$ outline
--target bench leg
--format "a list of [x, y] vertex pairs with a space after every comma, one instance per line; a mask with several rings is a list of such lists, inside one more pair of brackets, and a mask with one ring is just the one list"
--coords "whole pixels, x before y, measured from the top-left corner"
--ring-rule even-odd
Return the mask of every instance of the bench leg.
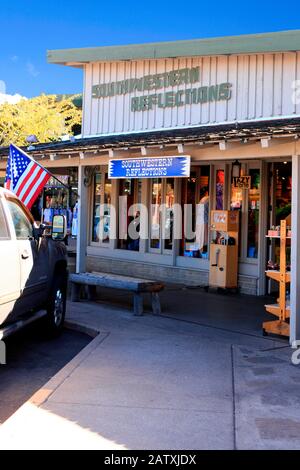
[[162, 314], [161, 313], [161, 308], [159, 295], [157, 292], [153, 292], [151, 295], [152, 307], [153, 314], [158, 315]]
[[74, 302], [78, 302], [80, 301], [80, 297], [81, 285], [76, 283], [72, 283], [71, 292], [71, 301]]
[[135, 293], [134, 296], [134, 315], [139, 316], [143, 314], [143, 297], [141, 293]]
[[94, 285], [88, 285], [87, 288], [87, 294], [88, 300], [92, 301], [96, 300], [97, 297], [96, 292], [97, 294], [96, 290], [96, 286]]

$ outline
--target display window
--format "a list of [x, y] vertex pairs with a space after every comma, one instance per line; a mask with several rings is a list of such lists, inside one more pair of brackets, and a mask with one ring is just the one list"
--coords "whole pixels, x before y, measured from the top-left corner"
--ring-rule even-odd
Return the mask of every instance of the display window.
[[118, 204], [119, 202], [118, 221], [118, 248], [131, 251], [139, 251], [140, 241], [139, 233], [140, 231], [140, 210], [139, 205], [141, 202], [142, 180], [138, 179], [123, 179], [119, 181], [119, 197]]
[[151, 179], [151, 204], [150, 227], [150, 248], [159, 249], [161, 248], [161, 217], [160, 213], [162, 201], [162, 179]]
[[225, 209], [224, 204], [225, 181], [225, 170], [223, 169], [217, 169], [216, 172], [216, 181], [215, 192], [216, 196], [215, 205], [216, 210], [221, 210]]
[[259, 224], [260, 204], [261, 180], [260, 169], [249, 169], [249, 175], [251, 178], [251, 185], [248, 191], [248, 223], [247, 252], [247, 258], [258, 258], [259, 238]]
[[174, 230], [174, 213], [173, 208], [175, 200], [174, 187], [174, 179], [171, 178], [166, 180], [165, 191], [165, 204], [163, 216], [164, 236], [164, 250], [172, 250], [173, 246]]
[[259, 247], [260, 211], [261, 187], [261, 170], [253, 164], [243, 163], [241, 166], [241, 176], [250, 176], [250, 184], [249, 188], [245, 188], [235, 187], [231, 182], [231, 190], [230, 209], [239, 211], [239, 245], [238, 252], [240, 261], [251, 262], [249, 261], [258, 259]]
[[[269, 164], [268, 172], [270, 176], [269, 179], [269, 229], [278, 230], [281, 220], [285, 220], [286, 222], [287, 230], [291, 230], [291, 211], [292, 189], [292, 165], [290, 161], [286, 161], [284, 162], [276, 162]], [[269, 244], [268, 257], [267, 261], [273, 263], [274, 266], [278, 266], [280, 258], [280, 240], [272, 239]], [[291, 253], [290, 240], [287, 241], [286, 258], [287, 266], [290, 266], [291, 262], [290, 257]]]
[[77, 201], [78, 197], [77, 192], [78, 187], [77, 170], [75, 169], [68, 169], [68, 174], [62, 175], [57, 175], [49, 179], [43, 191], [37, 199], [31, 209], [32, 214], [36, 220], [40, 220], [47, 225], [52, 225], [52, 220], [54, 215], [64, 215], [66, 218], [68, 235], [72, 235], [73, 238], [76, 238], [78, 229], [77, 222], [78, 205]]
[[150, 209], [149, 240], [149, 248], [151, 252], [170, 254], [173, 248], [174, 236], [174, 212], [173, 208], [175, 199], [175, 187], [174, 178], [160, 179], [162, 178], [150, 179]]
[[[249, 175], [251, 180], [249, 188], [235, 188], [231, 181], [231, 163], [210, 164], [192, 165], [189, 178], [121, 179], [113, 183], [108, 177], [107, 168], [102, 167], [94, 176], [92, 226], [92, 241], [99, 246], [141, 253], [141, 257], [148, 253], [166, 255], [175, 254], [179, 266], [197, 266], [195, 259], [204, 260], [198, 266], [206, 270], [210, 251], [210, 216], [211, 210], [238, 210], [240, 214], [240, 222], [238, 242], [238, 250], [240, 266], [243, 274], [255, 273], [255, 266], [259, 257], [261, 206], [261, 165], [257, 162], [242, 162], [241, 167], [241, 176]], [[116, 211], [116, 238], [112, 236], [111, 210]], [[111, 207], [112, 199], [116, 208]], [[134, 227], [134, 234], [130, 231]]]
[[208, 259], [209, 218], [210, 204], [210, 166], [207, 165], [199, 167], [192, 167], [190, 177], [182, 180], [181, 202], [183, 213], [183, 236], [180, 247], [180, 256]]
[[101, 193], [101, 173], [96, 173], [94, 177], [94, 184], [93, 205], [93, 220], [92, 237], [92, 241], [95, 242], [99, 242], [99, 235], [100, 215]]
[[284, 219], [287, 221], [287, 225], [290, 226], [291, 224], [291, 211], [292, 183], [292, 179], [291, 162], [285, 162], [281, 163], [275, 163], [273, 172], [274, 176], [275, 192], [275, 199], [274, 203], [275, 207], [275, 226], [280, 225], [280, 221]]
[[104, 203], [102, 207], [101, 205], [102, 211], [100, 209], [101, 218], [103, 218], [103, 224], [101, 236], [102, 236], [102, 242], [105, 243], [109, 243], [110, 239], [111, 217], [111, 199], [112, 193], [111, 195], [112, 189], [111, 181], [108, 177], [108, 175], [109, 174], [105, 173], [104, 178]]
[[111, 181], [108, 177], [107, 172], [96, 172], [94, 178], [93, 208], [92, 231], [92, 241], [100, 243], [104, 245], [108, 245], [110, 240], [111, 216], [111, 200], [112, 192]]

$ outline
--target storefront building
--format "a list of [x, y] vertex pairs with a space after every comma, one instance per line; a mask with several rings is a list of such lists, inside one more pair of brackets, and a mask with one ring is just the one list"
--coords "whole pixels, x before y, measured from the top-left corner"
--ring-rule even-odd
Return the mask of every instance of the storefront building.
[[[164, 43], [48, 51], [48, 63], [82, 67], [84, 74], [83, 105], [83, 137], [75, 142], [38, 145], [33, 154], [51, 166], [78, 167], [79, 203], [79, 231], [77, 243], [77, 271], [105, 271], [192, 285], [207, 285], [210, 266], [210, 212], [216, 209], [239, 210], [238, 282], [241, 293], [263, 295], [273, 290], [273, 283], [266, 279], [265, 272], [268, 260], [278, 261], [279, 245], [266, 239], [267, 230], [285, 220], [292, 229], [292, 239], [287, 255], [291, 273], [291, 339], [300, 338], [300, 266], [298, 260], [300, 245], [299, 181], [300, 175], [300, 30], [276, 33]], [[179, 240], [173, 235], [180, 232], [188, 210], [191, 211], [193, 235], [183, 234]], [[140, 236], [134, 240], [129, 233], [129, 226], [138, 217]], [[128, 214], [129, 206], [141, 203], [149, 210], [142, 215], [136, 207]]]
[[[72, 227], [73, 215], [76, 211], [76, 204], [78, 197], [78, 166], [75, 167], [51, 168], [52, 175], [41, 193], [30, 210], [35, 220], [47, 224], [51, 224], [54, 214], [61, 214], [66, 216], [68, 234], [72, 235]], [[2, 160], [2, 166], [0, 162], [0, 186], [4, 187], [6, 158]], [[8, 149], [0, 149], [0, 154], [7, 154]], [[49, 161], [44, 162], [40, 162], [47, 167], [49, 167]]]

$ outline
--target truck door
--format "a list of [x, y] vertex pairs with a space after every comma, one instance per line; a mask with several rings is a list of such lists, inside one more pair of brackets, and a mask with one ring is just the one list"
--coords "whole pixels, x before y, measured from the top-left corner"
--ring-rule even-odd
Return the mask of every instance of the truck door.
[[16, 234], [17, 251], [19, 256], [20, 270], [21, 297], [19, 303], [19, 313], [23, 314], [30, 310], [40, 308], [45, 303], [47, 292], [47, 288], [49, 261], [46, 240], [41, 239], [38, 241], [34, 239], [32, 222], [19, 201], [14, 198], [8, 198], [7, 203], [15, 230]]
[[20, 296], [20, 265], [15, 236], [13, 229], [14, 228], [9, 226], [6, 214], [5, 213], [1, 198], [0, 199], [0, 325], [7, 320], [11, 320], [13, 316], [12, 311], [16, 302], [17, 302]]

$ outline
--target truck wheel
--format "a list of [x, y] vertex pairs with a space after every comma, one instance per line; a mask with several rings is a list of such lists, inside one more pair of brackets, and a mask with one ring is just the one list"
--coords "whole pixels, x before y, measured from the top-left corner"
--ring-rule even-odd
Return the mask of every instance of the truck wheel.
[[67, 276], [60, 273], [56, 275], [50, 295], [47, 306], [47, 314], [45, 318], [47, 331], [51, 334], [58, 334], [62, 330], [64, 322], [65, 317], [66, 305], [66, 290], [67, 284], [66, 280]]

